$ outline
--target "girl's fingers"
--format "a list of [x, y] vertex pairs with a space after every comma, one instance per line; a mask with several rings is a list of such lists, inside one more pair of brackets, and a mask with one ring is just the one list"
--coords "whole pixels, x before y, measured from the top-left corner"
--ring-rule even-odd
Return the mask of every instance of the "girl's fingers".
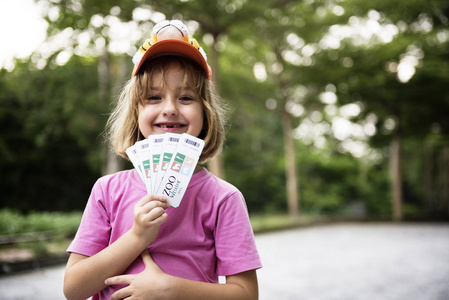
[[161, 225], [167, 219], [167, 215], [165, 211], [169, 206], [166, 200], [166, 197], [158, 195], [148, 195], [139, 200], [134, 209], [134, 217], [135, 221], [142, 226]]
[[124, 299], [132, 295], [131, 290], [129, 287], [125, 287], [115, 292], [111, 295], [110, 300], [117, 300]]
[[145, 196], [138, 201], [135, 206], [138, 207], [142, 207], [153, 201], [157, 201], [163, 203], [168, 207], [168, 204], [167, 199], [165, 196], [149, 194]]
[[164, 212], [164, 213], [155, 220], [154, 221], [156, 224], [160, 226], [163, 223], [168, 219], [168, 214]]
[[159, 195], [155, 195], [151, 194], [149, 195], [150, 197], [150, 201], [157, 201], [167, 203], [167, 198], [165, 196]]
[[156, 264], [152, 258], [152, 257], [148, 249], [146, 249], [141, 253], [141, 257], [143, 262], [145, 266], [145, 268], [152, 268], [153, 270], [156, 269], [160, 269], [158, 265]]
[[151, 222], [155, 220], [164, 214], [165, 212], [164, 208], [160, 207], [156, 207], [152, 209], [151, 210], [151, 211], [147, 213], [147, 221]]
[[117, 276], [111, 277], [105, 280], [105, 284], [108, 285], [117, 285], [121, 284], [125, 285], [126, 284], [130, 284], [132, 280], [132, 276], [134, 275], [121, 275]]
[[145, 225], [143, 224], [151, 225], [152, 223], [161, 224], [166, 220], [167, 216], [165, 212], [165, 208], [166, 208], [165, 204], [159, 202], [159, 204], [156, 202], [151, 202], [139, 209], [139, 211], [136, 216], [137, 216], [138, 220], [140, 220], [140, 224]]
[[151, 201], [140, 208], [142, 214], [147, 214], [156, 209], [156, 210], [160, 209], [164, 210], [169, 207], [166, 204], [166, 203], [158, 201]]
[[151, 201], [151, 195], [147, 195], [142, 198], [136, 203], [135, 207], [141, 207], [150, 201]]
[[141, 257], [145, 266], [147, 266], [153, 263], [154, 263], [154, 262], [150, 254], [148, 249], [146, 249], [141, 253]]

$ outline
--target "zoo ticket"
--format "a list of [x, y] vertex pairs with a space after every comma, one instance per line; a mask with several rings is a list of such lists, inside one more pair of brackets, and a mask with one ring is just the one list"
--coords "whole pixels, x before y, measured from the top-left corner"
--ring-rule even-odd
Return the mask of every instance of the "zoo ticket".
[[174, 207], [179, 206], [193, 174], [204, 146], [204, 141], [185, 133], [184, 134], [164, 133], [166, 134], [153, 135], [144, 140], [139, 141], [126, 150], [128, 157], [139, 174], [145, 186], [147, 193], [151, 193], [157, 195], [165, 195], [170, 205]]
[[151, 185], [151, 175], [150, 158], [150, 154], [149, 141], [147, 139], [136, 142], [135, 147], [136, 145], [136, 150], [139, 160], [138, 162], [142, 175], [141, 175], [143, 179], [146, 189], [148, 193], [151, 193], [152, 188]]
[[159, 168], [155, 185], [153, 192], [158, 195], [158, 190], [161, 183], [162, 182], [171, 160], [174, 152], [178, 145], [180, 134], [168, 133], [164, 133], [164, 139], [162, 145], [161, 158]]
[[158, 174], [163, 143], [164, 139], [164, 135], [163, 134], [159, 134], [157, 135], [153, 135], [149, 136], [148, 141], [149, 139], [150, 153], [151, 175], [151, 180], [152, 188], [151, 193], [155, 194], [156, 181], [157, 181]]
[[169, 164], [168, 168], [158, 189], [157, 194], [166, 196], [170, 205], [174, 207], [178, 207], [186, 190], [194, 171], [204, 146], [204, 141], [185, 133], [180, 136], [178, 144]]

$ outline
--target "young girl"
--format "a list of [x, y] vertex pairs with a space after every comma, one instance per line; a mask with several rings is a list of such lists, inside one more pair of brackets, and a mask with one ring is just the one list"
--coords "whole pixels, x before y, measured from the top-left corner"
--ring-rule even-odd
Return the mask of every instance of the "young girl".
[[[64, 293], [68, 299], [85, 299], [93, 295], [97, 299], [258, 299], [258, 289], [256, 271], [261, 265], [243, 197], [237, 189], [228, 183], [219, 179], [198, 164], [178, 209], [169, 206], [165, 197], [146, 193], [145, 187], [136, 170], [129, 170], [102, 177], [95, 184], [85, 210], [78, 232], [68, 250], [70, 256], [66, 269], [64, 281]], [[125, 150], [136, 142], [152, 135], [168, 132], [185, 133], [201, 138], [206, 142], [199, 162], [204, 163], [220, 150], [223, 140], [224, 122], [222, 105], [212, 91], [211, 72], [204, 53], [195, 40], [189, 38], [186, 28], [180, 21], [165, 21], [155, 26], [151, 40], [147, 40], [134, 57], [133, 61], [135, 65], [131, 79], [124, 88], [109, 121], [109, 137], [116, 152], [127, 159]], [[226, 276], [226, 284], [218, 284], [218, 275]]]

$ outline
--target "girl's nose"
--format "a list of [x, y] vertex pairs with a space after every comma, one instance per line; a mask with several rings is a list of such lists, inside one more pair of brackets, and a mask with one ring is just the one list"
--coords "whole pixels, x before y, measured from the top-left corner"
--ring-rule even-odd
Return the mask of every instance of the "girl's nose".
[[172, 98], [168, 98], [170, 99], [166, 99], [163, 104], [162, 114], [165, 116], [177, 116], [178, 114], [178, 112], [176, 104], [176, 100]]

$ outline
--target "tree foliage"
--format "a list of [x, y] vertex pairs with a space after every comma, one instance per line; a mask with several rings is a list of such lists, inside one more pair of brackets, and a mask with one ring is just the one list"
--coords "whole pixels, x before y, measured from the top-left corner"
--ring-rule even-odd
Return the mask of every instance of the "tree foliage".
[[30, 61], [18, 63], [12, 74], [2, 70], [0, 74], [1, 96], [2, 107], [0, 111], [2, 128], [0, 147], [2, 160], [0, 164], [2, 177], [1, 183], [2, 205], [27, 211], [32, 210], [66, 210], [80, 207], [80, 198], [86, 198], [89, 194], [88, 190], [97, 174], [96, 170], [101, 163], [98, 158], [97, 147], [102, 141], [100, 137], [101, 129], [104, 125], [104, 120], [97, 106], [96, 78], [91, 76], [95, 64], [93, 60], [74, 56], [67, 65], [53, 69], [35, 70]]
[[[104, 52], [98, 51], [99, 40], [105, 41], [103, 50], [108, 51], [111, 38], [111, 18], [142, 29], [141, 37], [132, 37], [137, 46], [149, 33], [152, 23], [163, 15], [168, 19], [179, 18], [196, 25], [195, 37], [202, 43], [215, 69], [216, 81], [221, 96], [227, 102], [231, 112], [230, 126], [223, 154], [223, 164], [227, 179], [244, 193], [250, 212], [282, 212], [287, 210], [283, 122], [286, 116], [291, 118], [292, 130], [288, 134], [295, 138], [295, 155], [302, 210], [307, 213], [346, 213], [356, 204], [362, 205], [368, 215], [385, 217], [391, 214], [389, 172], [392, 139], [400, 132], [402, 172], [400, 182], [405, 217], [447, 217], [449, 213], [449, 94], [446, 88], [449, 77], [449, 4], [444, 0], [379, 1], [375, 3], [359, 0], [331, 1], [317, 0], [295, 1], [207, 1], [203, 0], [169, 1], [37, 0], [46, 6], [49, 40], [71, 27], [73, 34], [71, 43], [46, 57], [47, 67], [36, 68], [33, 57], [29, 61], [19, 62], [12, 72], [0, 71], [0, 122], [4, 129], [0, 135], [0, 163], [2, 178], [2, 205], [22, 209], [81, 209], [103, 162], [101, 134], [109, 107], [99, 100], [100, 81], [97, 68]], [[108, 52], [109, 89], [115, 90], [127, 76], [120, 66], [121, 56], [133, 53], [132, 47], [125, 53]], [[75, 55], [63, 66], [56, 63], [59, 50], [77, 54], [82, 33], [89, 35], [88, 51]], [[135, 19], [139, 9], [148, 13], [148, 19]], [[125, 70], [133, 67], [128, 57]], [[94, 18], [103, 20], [101, 24], [94, 24]], [[110, 91], [109, 102], [115, 96]]]

